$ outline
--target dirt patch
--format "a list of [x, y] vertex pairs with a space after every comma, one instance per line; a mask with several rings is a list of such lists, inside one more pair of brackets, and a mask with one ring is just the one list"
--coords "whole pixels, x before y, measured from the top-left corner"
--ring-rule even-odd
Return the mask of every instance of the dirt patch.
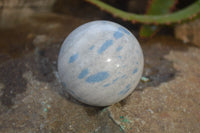
[[13, 105], [13, 103], [12, 98], [16, 96], [17, 94], [22, 93], [26, 90], [26, 80], [23, 79], [22, 75], [23, 73], [26, 69], [24, 62], [20, 62], [17, 60], [11, 60], [7, 62], [4, 65], [0, 65], [0, 71], [1, 69], [0, 76], [0, 81], [4, 86], [1, 91], [1, 93], [0, 100], [3, 105], [9, 106]]
[[152, 39], [151, 39], [144, 41], [141, 40], [140, 43], [142, 47], [144, 56], [144, 61], [145, 61], [144, 65], [144, 69], [143, 76], [147, 78], [148, 78], [149, 81], [145, 82], [140, 82], [136, 90], [140, 91], [147, 87], [155, 87], [160, 85], [161, 83], [171, 81], [169, 80], [173, 80], [178, 72], [173, 66], [173, 62], [166, 59], [165, 57], [171, 50], [186, 51], [187, 49], [187, 45], [183, 44], [179, 41], [178, 40], [174, 40], [174, 38], [169, 36], [167, 37], [163, 36], [159, 36]]
[[[164, 70], [159, 67], [163, 67], [158, 58], [155, 57], [151, 59], [151, 62], [155, 62], [156, 67], [169, 73], [171, 73], [170, 69], [173, 69], [175, 72], [173, 78], [168, 78], [167, 81], [159, 83], [161, 81], [158, 80], [159, 85], [155, 86], [150, 83], [141, 91], [134, 91], [131, 95], [121, 102], [114, 105], [109, 108], [111, 116], [116, 123], [126, 132], [181, 132], [200, 132], [199, 123], [199, 108], [200, 110], [199, 98], [200, 94], [199, 89], [200, 82], [199, 84], [200, 76], [199, 75], [200, 69], [199, 71], [200, 66], [199, 61], [200, 61], [199, 54], [200, 50], [195, 47], [190, 47], [186, 46], [178, 41], [171, 38], [171, 39], [165, 36], [166, 41], [162, 40], [158, 41], [163, 45], [159, 45], [153, 41], [154, 44], [150, 45], [149, 47], [153, 47], [153, 53], [162, 53], [161, 57], [168, 62], [172, 67], [170, 68], [164, 63], [167, 66]], [[158, 70], [157, 75], [161, 74]], [[165, 77], [161, 75], [160, 78]], [[151, 51], [150, 48], [147, 50]], [[164, 75], [166, 74], [162, 72]]]

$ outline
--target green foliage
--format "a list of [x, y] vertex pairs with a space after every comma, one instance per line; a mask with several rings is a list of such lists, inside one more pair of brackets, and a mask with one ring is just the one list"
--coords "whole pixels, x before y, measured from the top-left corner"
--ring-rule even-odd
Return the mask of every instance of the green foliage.
[[[150, 1], [149, 3], [149, 7], [147, 9], [146, 14], [151, 15], [156, 15], [165, 14], [170, 12], [177, 2], [177, 0], [166, 0], [168, 1], [160, 0], [148, 0]], [[144, 38], [153, 36], [160, 28], [160, 26], [150, 25], [143, 24], [145, 25], [141, 26], [140, 30], [139, 35]]]
[[177, 2], [177, 0], [149, 0], [151, 1], [149, 7], [147, 11], [147, 14], [151, 14], [156, 15], [169, 13], [170, 11], [174, 6]]
[[181, 10], [174, 13], [168, 14], [170, 13], [165, 14], [155, 15], [141, 15], [128, 12], [123, 11], [109, 5], [99, 0], [86, 0], [86, 1], [91, 3], [113, 15], [114, 16], [118, 17], [124, 20], [130, 21], [134, 23], [137, 22], [147, 24], [151, 24], [164, 25], [174, 23], [178, 23], [185, 20], [188, 20], [194, 17], [199, 13], [200, 13], [200, 0], [198, 0], [189, 6]]
[[145, 25], [147, 24], [141, 26], [139, 34], [141, 38], [142, 37], [145, 38], [153, 36], [158, 30], [159, 30], [160, 26], [152, 25]]

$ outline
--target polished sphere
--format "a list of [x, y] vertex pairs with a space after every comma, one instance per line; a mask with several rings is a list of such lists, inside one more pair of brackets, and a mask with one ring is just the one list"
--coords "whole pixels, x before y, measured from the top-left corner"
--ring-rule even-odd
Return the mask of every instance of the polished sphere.
[[60, 50], [58, 61], [58, 69], [60, 80], [63, 85], [65, 90], [75, 98], [80, 101], [87, 104], [97, 106], [104, 106], [111, 105], [118, 102], [126, 97], [135, 89], [137, 85], [140, 80], [143, 70], [143, 66], [144, 62], [143, 55], [141, 48], [136, 38], [132, 34], [132, 33], [122, 26], [116, 23], [108, 21], [93, 21], [82, 25], [73, 31], [64, 41]]

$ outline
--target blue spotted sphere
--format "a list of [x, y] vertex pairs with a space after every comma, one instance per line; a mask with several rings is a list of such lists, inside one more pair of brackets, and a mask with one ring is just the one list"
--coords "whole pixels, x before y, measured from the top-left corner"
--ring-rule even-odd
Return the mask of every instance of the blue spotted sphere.
[[122, 26], [116, 23], [108, 21], [93, 21], [82, 25], [76, 29], [66, 38], [61, 47], [58, 59], [58, 71], [61, 82], [67, 92], [75, 98], [80, 101], [86, 104], [96, 106], [108, 106], [120, 101], [129, 95], [136, 87], [142, 75], [144, 62], [143, 55], [140, 45], [137, 40], [132, 34], [131, 32]]

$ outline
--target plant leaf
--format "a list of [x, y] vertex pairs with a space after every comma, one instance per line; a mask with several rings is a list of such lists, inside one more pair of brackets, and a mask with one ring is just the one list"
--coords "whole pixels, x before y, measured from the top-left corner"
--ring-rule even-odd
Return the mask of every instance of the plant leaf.
[[103, 2], [99, 0], [86, 0], [86, 1], [91, 3], [95, 5], [101, 9], [106, 11], [116, 17], [118, 17], [124, 20], [130, 21], [134, 23], [134, 22], [138, 22], [148, 24], [167, 24], [178, 23], [184, 20], [189, 20], [196, 16], [200, 13], [200, 0], [198, 0], [192, 4], [188, 6], [183, 9], [170, 14], [158, 15], [141, 15], [128, 12], [126, 12], [122, 10], [118, 9]]
[[[149, 3], [149, 7], [148, 7], [146, 12], [148, 12], [145, 14], [150, 15], [159, 15], [169, 13], [173, 7], [174, 7], [177, 2], [177, 0], [148, 0], [150, 1]], [[160, 26], [150, 25], [142, 25], [140, 29], [139, 36], [145, 38], [150, 37], [154, 35], [160, 28]]]

